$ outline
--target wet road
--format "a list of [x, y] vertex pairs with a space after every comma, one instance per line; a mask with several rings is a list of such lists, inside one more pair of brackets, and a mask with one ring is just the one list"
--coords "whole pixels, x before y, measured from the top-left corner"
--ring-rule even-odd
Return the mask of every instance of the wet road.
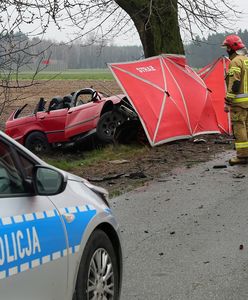
[[223, 168], [212, 168], [216, 165], [226, 164], [232, 153], [227, 153], [212, 161], [187, 169], [177, 169], [172, 171], [170, 175], [161, 176], [159, 180], [131, 193], [126, 194], [112, 200], [113, 210], [121, 225], [124, 253], [124, 271], [122, 300], [138, 299], [143, 300], [162, 300], [173, 299], [208, 300], [212, 299], [225, 300], [248, 300], [248, 166], [239, 166]]

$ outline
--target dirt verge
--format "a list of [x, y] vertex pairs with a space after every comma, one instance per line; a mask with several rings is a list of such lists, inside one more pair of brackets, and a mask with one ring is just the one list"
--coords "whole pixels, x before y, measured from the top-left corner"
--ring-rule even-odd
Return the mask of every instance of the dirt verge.
[[[95, 184], [106, 188], [109, 192], [111, 197], [117, 196], [121, 194], [142, 186], [147, 185], [152, 180], [163, 180], [161, 176], [163, 174], [171, 175], [173, 169], [177, 167], [185, 168], [190, 168], [196, 164], [207, 161], [225, 151], [233, 148], [230, 138], [216, 135], [208, 135], [189, 140], [182, 140], [152, 148], [147, 145], [139, 146], [144, 148], [143, 153], [131, 157], [127, 156], [118, 160], [108, 159], [89, 166], [76, 167], [76, 169], [69, 171], [77, 175], [85, 178]], [[83, 153], [74, 154], [68, 153], [61, 154], [64, 160], [68, 160], [75, 159], [77, 155], [82, 158]]]

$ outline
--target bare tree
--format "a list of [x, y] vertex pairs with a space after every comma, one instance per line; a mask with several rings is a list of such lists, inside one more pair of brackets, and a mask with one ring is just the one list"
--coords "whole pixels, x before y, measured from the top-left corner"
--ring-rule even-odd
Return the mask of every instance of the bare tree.
[[193, 40], [195, 37], [195, 33], [216, 32], [216, 30], [221, 28], [228, 29], [227, 24], [239, 14], [233, 5], [229, 5], [228, 0], [223, 0], [219, 1], [213, 0], [149, 0], [145, 1], [133, 0], [129, 1], [123, 0], [115, 0], [129, 15], [131, 17], [138, 32], [144, 49], [145, 56], [147, 57], [163, 53], [172, 53], [183, 54], [184, 52], [181, 36], [181, 32], [188, 33]]
[[[10, 9], [6, 0], [0, 3], [0, 116], [5, 108], [18, 98], [21, 99], [23, 89], [35, 84], [35, 76], [46, 66], [42, 64], [42, 61], [50, 55], [49, 46], [45, 48], [37, 47], [41, 42], [40, 39], [31, 39], [26, 35], [21, 32], [19, 26], [23, 21], [19, 18], [15, 11]], [[20, 81], [19, 78], [20, 71], [28, 71], [32, 64], [32, 78], [28, 81]], [[13, 93], [19, 97], [13, 98]], [[34, 64], [37, 68], [33, 68]], [[38, 51], [33, 50], [35, 49], [39, 49]]]

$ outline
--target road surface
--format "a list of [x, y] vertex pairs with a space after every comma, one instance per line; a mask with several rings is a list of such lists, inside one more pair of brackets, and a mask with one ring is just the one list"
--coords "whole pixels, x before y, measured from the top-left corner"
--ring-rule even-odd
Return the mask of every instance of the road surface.
[[[227, 159], [234, 153], [228, 152], [220, 155], [212, 161], [186, 169], [177, 168], [169, 174], [161, 175], [159, 180], [137, 190], [112, 199], [113, 210], [121, 226], [124, 257], [124, 268], [123, 287], [121, 300], [130, 300], [134, 299], [147, 300], [184, 300], [188, 299], [193, 300], [248, 300], [248, 166], [228, 166]], [[228, 168], [213, 168], [225, 164]]]

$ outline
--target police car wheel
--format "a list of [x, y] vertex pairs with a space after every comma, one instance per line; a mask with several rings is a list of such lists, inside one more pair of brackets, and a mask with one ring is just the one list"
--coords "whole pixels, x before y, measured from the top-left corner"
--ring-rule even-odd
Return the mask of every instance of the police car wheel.
[[95, 230], [92, 234], [87, 243], [81, 260], [78, 275], [76, 289], [77, 300], [88, 300], [92, 299], [103, 300], [115, 300], [119, 299], [118, 294], [119, 276], [118, 271], [117, 260], [115, 252], [112, 244], [106, 233], [101, 230]]

